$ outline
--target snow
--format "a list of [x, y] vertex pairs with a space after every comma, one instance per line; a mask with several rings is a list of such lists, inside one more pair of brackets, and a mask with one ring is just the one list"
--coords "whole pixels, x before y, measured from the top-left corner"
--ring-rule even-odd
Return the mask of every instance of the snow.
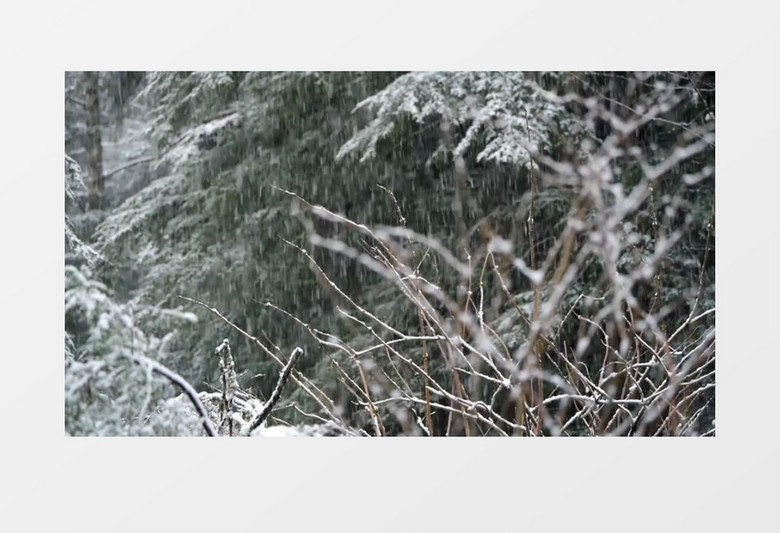
[[279, 425], [271, 426], [261, 426], [251, 434], [252, 437], [316, 437], [339, 436], [349, 436], [344, 430], [331, 421], [323, 424], [295, 426], [295, 427]]
[[342, 146], [337, 155], [339, 159], [353, 152], [362, 152], [360, 160], [366, 161], [375, 155], [377, 143], [391, 132], [398, 117], [405, 114], [410, 115], [420, 124], [430, 117], [438, 117], [443, 121], [454, 125], [469, 124], [467, 131], [452, 150], [454, 155], [462, 154], [472, 145], [479, 133], [487, 133], [487, 146], [477, 155], [477, 161], [492, 161], [525, 165], [530, 164], [530, 153], [549, 143], [549, 123], [554, 119], [560, 119], [562, 127], [567, 127], [574, 122], [566, 116], [565, 108], [528, 84], [521, 72], [412, 72], [397, 79], [382, 91], [362, 101], [354, 109], [373, 109], [377, 116], [370, 124]]

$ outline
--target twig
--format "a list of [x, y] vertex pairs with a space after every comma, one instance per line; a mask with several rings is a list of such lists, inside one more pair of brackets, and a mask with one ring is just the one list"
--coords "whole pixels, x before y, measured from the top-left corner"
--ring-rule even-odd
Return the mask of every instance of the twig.
[[293, 367], [298, 358], [304, 351], [299, 347], [295, 347], [287, 363], [280, 373], [277, 383], [271, 396], [264, 405], [261, 411], [250, 423], [248, 427], [249, 434], [262, 424], [271, 412], [271, 411], [280, 398], [281, 392], [289, 377]]
[[[283, 366], [282, 360], [265, 346], [261, 341], [234, 324], [216, 309], [196, 300], [182, 296], [177, 297], [200, 306], [210, 311], [216, 315], [229, 326], [240, 333], [252, 342], [279, 364]], [[343, 421], [338, 417], [324, 404], [323, 399], [313, 392], [312, 389], [316, 389], [322, 396], [326, 400], [333, 406], [333, 401], [329, 398], [308, 379], [302, 375], [299, 377], [293, 374], [292, 378], [323, 410], [336, 423], [346, 427]]]

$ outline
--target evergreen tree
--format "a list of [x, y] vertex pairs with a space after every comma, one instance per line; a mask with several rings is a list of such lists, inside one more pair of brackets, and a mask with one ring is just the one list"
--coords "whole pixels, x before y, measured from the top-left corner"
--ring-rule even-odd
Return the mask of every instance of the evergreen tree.
[[[186, 401], [161, 407], [165, 388], [154, 389], [133, 355], [163, 363], [201, 391], [225, 391], [214, 347], [225, 337], [232, 347], [238, 387], [259, 398], [269, 396], [293, 347], [303, 348], [273, 417], [296, 425], [319, 417], [348, 432], [375, 434], [711, 434], [714, 405], [714, 81], [713, 73], [327, 72], [151, 72], [66, 74], [66, 197], [66, 295], [69, 432], [202, 433]], [[76, 171], [81, 156], [87, 169], [86, 196]], [[94, 401], [93, 386], [103, 394], [104, 404]]]

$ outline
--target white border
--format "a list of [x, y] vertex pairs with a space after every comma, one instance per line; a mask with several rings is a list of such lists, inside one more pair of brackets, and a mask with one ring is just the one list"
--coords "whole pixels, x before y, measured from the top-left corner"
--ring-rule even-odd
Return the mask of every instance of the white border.
[[[652, 1], [400, 2], [196, 2], [132, 1], [111, 9], [105, 1], [18, 2], [0, 20], [2, 175], [0, 179], [0, 218], [2, 259], [0, 444], [0, 531], [226, 531], [233, 525], [271, 531], [495, 531], [498, 527], [530, 531], [780, 531], [780, 469], [778, 375], [780, 268], [780, 105], [780, 8], [778, 2]], [[717, 305], [718, 309], [717, 434], [716, 439], [263, 439], [67, 439], [63, 437], [62, 391], [63, 194], [62, 190], [63, 70], [96, 69], [476, 69], [680, 69], [717, 71]], [[221, 501], [234, 512], [230, 517], [220, 513]]]

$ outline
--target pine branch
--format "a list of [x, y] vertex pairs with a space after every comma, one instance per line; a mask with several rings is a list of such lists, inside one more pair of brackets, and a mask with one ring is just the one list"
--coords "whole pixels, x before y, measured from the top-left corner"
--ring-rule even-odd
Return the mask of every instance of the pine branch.
[[152, 157], [144, 157], [131, 161], [119, 167], [105, 173], [104, 174], [103, 178], [106, 179], [119, 172], [140, 164], [153, 161], [156, 158]]

